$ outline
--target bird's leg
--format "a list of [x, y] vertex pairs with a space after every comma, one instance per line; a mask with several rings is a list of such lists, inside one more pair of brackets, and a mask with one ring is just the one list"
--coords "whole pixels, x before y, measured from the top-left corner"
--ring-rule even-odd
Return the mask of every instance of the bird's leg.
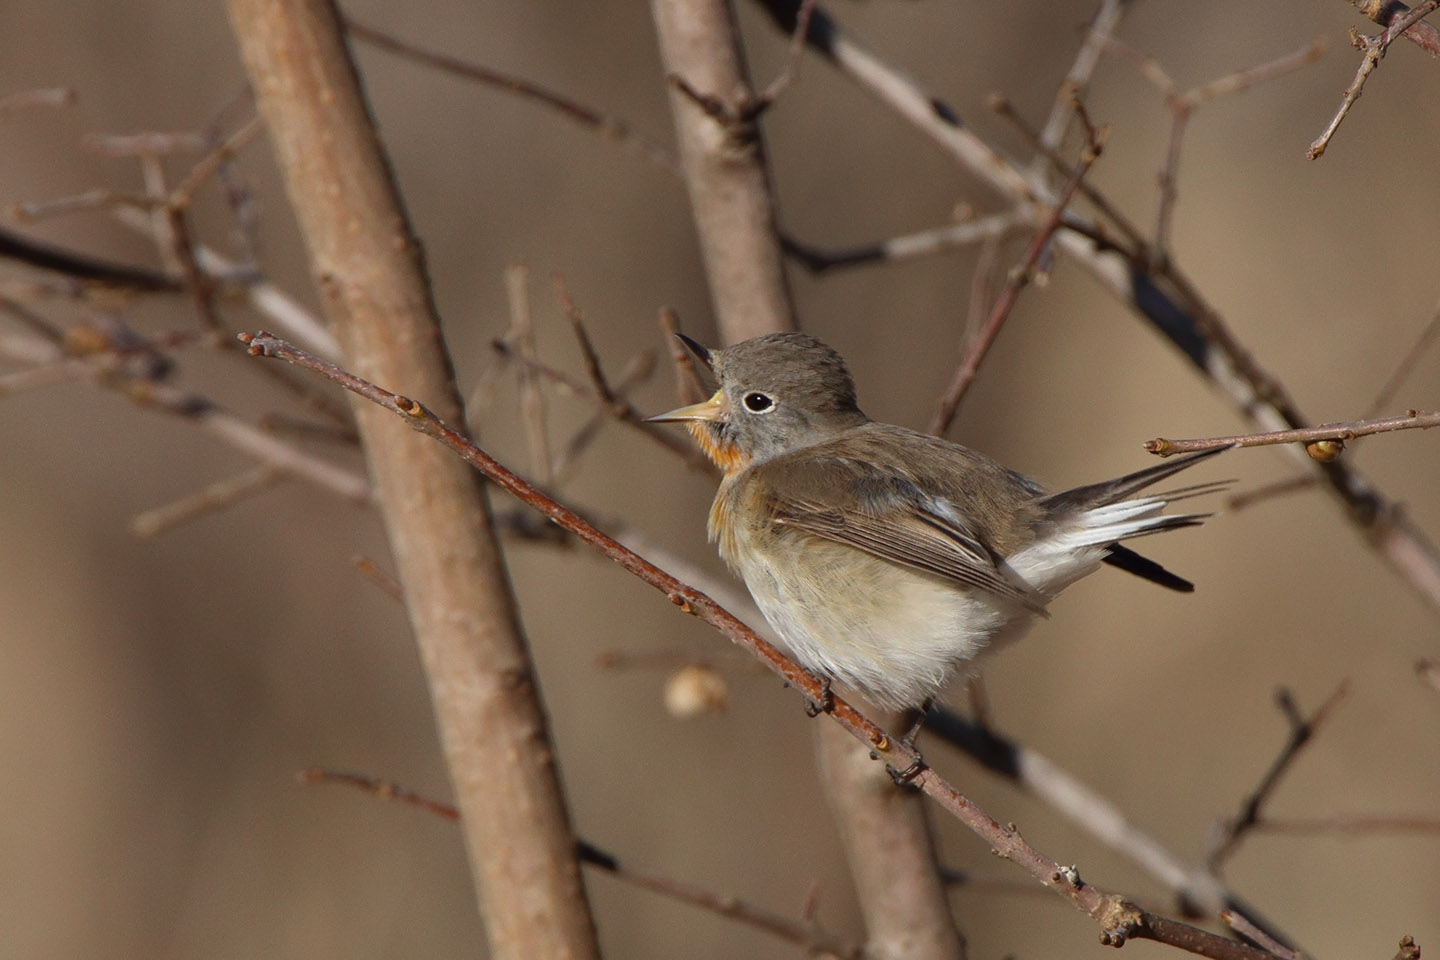
[[827, 675], [822, 674], [818, 677], [821, 688], [821, 693], [819, 699], [813, 699], [806, 695], [805, 710], [807, 717], [813, 718], [822, 713], [830, 713], [834, 707], [834, 695], [832, 689], [832, 679]]
[[905, 735], [901, 739], [901, 745], [911, 750], [915, 750], [915, 744], [933, 706], [934, 698], [929, 696], [913, 713], [914, 718], [912, 724]]
[[899, 741], [901, 746], [914, 753], [914, 759], [901, 771], [887, 765], [887, 771], [896, 784], [902, 786], [908, 785], [929, 766], [916, 749], [915, 744], [933, 705], [933, 697], [926, 699], [918, 709], [913, 712], [914, 719], [906, 734]]

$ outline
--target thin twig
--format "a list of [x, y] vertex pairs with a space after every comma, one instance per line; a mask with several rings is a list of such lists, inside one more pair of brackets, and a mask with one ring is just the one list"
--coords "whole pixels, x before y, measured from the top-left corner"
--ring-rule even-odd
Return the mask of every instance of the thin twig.
[[511, 325], [506, 340], [522, 360], [518, 366], [518, 373], [521, 416], [530, 453], [531, 467], [543, 485], [549, 486], [554, 478], [549, 448], [549, 435], [544, 398], [533, 363], [537, 358], [528, 291], [528, 267], [514, 262], [507, 267], [504, 274]]
[[1233, 910], [1225, 910], [1220, 915], [1220, 919], [1228, 926], [1242, 936], [1254, 942], [1281, 960], [1304, 960], [1304, 954], [1285, 945], [1276, 940], [1265, 931], [1252, 923], [1243, 915]]
[[1013, 740], [994, 728], [985, 706], [972, 720], [942, 706], [930, 712], [925, 731], [959, 750], [988, 770], [1035, 797], [1165, 885], [1188, 915], [1214, 917], [1226, 909], [1234, 910], [1278, 940], [1288, 939], [1276, 925], [1243, 900], [1206, 866], [1186, 861], [1130, 819], [1108, 798], [1037, 750]]
[[0, 117], [12, 112], [37, 107], [63, 108], [74, 105], [78, 100], [73, 88], [63, 87], [51, 88], [36, 88], [17, 92], [0, 97]]
[[1440, 425], [1440, 412], [1412, 410], [1401, 416], [1344, 422], [1334, 422], [1306, 428], [1206, 438], [1182, 439], [1157, 438], [1146, 442], [1144, 446], [1147, 451], [1163, 457], [1190, 452], [1195, 452], [1233, 446], [1246, 447], [1294, 443], [1313, 444], [1326, 441], [1338, 441], [1342, 443], [1359, 437], [1408, 429], [1428, 429]]
[[1153, 262], [1163, 262], [1168, 248], [1178, 191], [1177, 180], [1183, 137], [1191, 117], [1197, 108], [1216, 97], [1241, 92], [1255, 85], [1294, 71], [1319, 59], [1327, 50], [1325, 39], [1317, 39], [1299, 50], [1259, 65], [1207, 82], [1177, 95], [1171, 90], [1166, 91], [1166, 102], [1172, 113], [1172, 121], [1166, 157], [1159, 176], [1160, 199], [1151, 257]]
[[[807, 954], [853, 960], [861, 960], [862, 949], [810, 922], [796, 921], [730, 895], [714, 893], [689, 883], [623, 866], [618, 858], [581, 839], [579, 843], [581, 861], [627, 883], [740, 922], [805, 948]], [[389, 781], [358, 773], [311, 767], [301, 772], [297, 777], [303, 784], [334, 783], [355, 787], [380, 799], [397, 801], [451, 821], [459, 821], [459, 812], [455, 807]]]
[[[1374, 22], [1387, 27], [1407, 14], [1411, 8], [1398, 0], [1350, 0], [1353, 6], [1357, 7], [1362, 14]], [[1440, 29], [1422, 21], [1410, 25], [1405, 32], [1405, 37], [1418, 45], [1433, 57], [1440, 58]]]
[[1103, 52], [1106, 42], [1118, 26], [1126, 5], [1125, 0], [1103, 0], [1093, 19], [1069, 71], [1057, 90], [1048, 118], [1038, 137], [1039, 142], [1052, 151], [1059, 148], [1073, 113], [1072, 103], [1077, 98], [1082, 97]]
[[374, 559], [363, 555], [358, 555], [351, 558], [351, 562], [356, 571], [367, 581], [398, 602], [404, 603], [404, 592], [403, 587], [393, 575], [383, 570]]
[[600, 433], [604, 424], [614, 419], [613, 407], [616, 402], [628, 403], [630, 395], [635, 388], [648, 381], [653, 374], [656, 366], [656, 359], [653, 351], [645, 351], [632, 359], [621, 372], [620, 380], [611, 388], [612, 394], [609, 407], [594, 410], [588, 419], [575, 430], [555, 459], [555, 471], [557, 482], [563, 482], [571, 469], [578, 464], [583, 453]]
[[505, 341], [495, 340], [490, 344], [498, 356], [521, 364], [574, 397], [588, 401], [619, 423], [626, 424], [696, 467], [708, 466], [708, 462], [690, 443], [645, 421], [640, 412], [628, 401], [605, 402], [598, 394], [569, 375], [534, 358], [523, 356]]
[[[661, 592], [682, 611], [697, 616], [740, 645], [814, 703], [826, 697], [833, 706], [828, 715], [895, 769], [906, 769], [920, 759], [915, 751], [859, 713], [855, 708], [701, 592], [685, 584], [628, 549], [561, 504], [537, 490], [412, 399], [394, 394], [267, 334], [241, 334], [253, 355], [278, 358], [323, 376], [395, 414], [418, 431], [438, 441], [497, 484]], [[1100, 924], [1102, 944], [1119, 946], [1131, 939], [1150, 939], [1175, 945], [1213, 960], [1268, 960], [1267, 953], [1180, 922], [1142, 911], [1118, 895], [1105, 893], [1028, 844], [1014, 829], [1002, 826], [931, 769], [921, 765], [911, 782], [990, 844], [995, 854], [1012, 861]]]
[[1103, 138], [1091, 125], [1082, 105], [1076, 100], [1072, 105], [1086, 129], [1086, 142], [1069, 180], [1046, 220], [1040, 225], [1019, 265], [1012, 270], [984, 325], [975, 337], [940, 401], [926, 430], [939, 437], [948, 430], [964, 397], [1015, 305], [1021, 292], [1033, 278], [1033, 272], [1056, 230], [1060, 227], [1065, 210], [1075, 195], [1081, 182], [1103, 149]]
[[[320, 320], [295, 299], [271, 282], [246, 274], [241, 281], [251, 307], [310, 348], [330, 358], [338, 358], [341, 350], [334, 337]], [[196, 243], [193, 248], [197, 265], [219, 282], [233, 282], [241, 271], [236, 263], [208, 246]], [[113, 211], [115, 218], [124, 225], [154, 238], [154, 233], [148, 219], [141, 211], [120, 208]], [[166, 278], [170, 289], [180, 290], [180, 282]]]
[[159, 131], [144, 131], [136, 134], [88, 134], [82, 140], [82, 147], [98, 154], [115, 157], [161, 156], [181, 152], [197, 152], [206, 149], [207, 141], [203, 134], [192, 131], [165, 132]]
[[[111, 390], [141, 406], [159, 410], [196, 423], [213, 436], [276, 469], [309, 481], [351, 502], [366, 503], [370, 500], [370, 485], [364, 477], [309, 454], [274, 437], [199, 394], [184, 390], [149, 375], [156, 365], [147, 357], [138, 375], [132, 367], [133, 344], [124, 344], [125, 349], [108, 351], [98, 345], [89, 350], [87, 378], [94, 385]], [[23, 322], [46, 339], [33, 345], [42, 350], [28, 360], [37, 363], [57, 363], [65, 359], [66, 332], [19, 304], [0, 297], [0, 310]]]
[[[1137, 227], [1103, 194], [1087, 182], [1082, 182], [1079, 187], [1080, 194], [1125, 237], [1131, 247], [1122, 249], [1115, 244], [1109, 244], [1120, 249], [1129, 260], [1140, 261], [1148, 244]], [[1046, 158], [1056, 171], [1068, 171], [1072, 165], [1056, 149], [1046, 146], [1041, 139], [1041, 132], [1035, 129], [1015, 108], [1008, 98], [997, 95], [989, 98], [988, 105], [997, 115], [1011, 123], [1037, 153]], [[1096, 226], [1067, 220], [1066, 227], [1092, 235], [1098, 232]]]
[[833, 269], [876, 263], [890, 263], [912, 258], [937, 254], [958, 248], [985, 242], [1004, 235], [1015, 229], [1023, 221], [1014, 211], [967, 220], [963, 222], [919, 231], [853, 247], [829, 249], [811, 246], [791, 238], [782, 239], [786, 255], [796, 260], [810, 272], [819, 275]]
[[798, 79], [801, 61], [805, 45], [805, 38], [816, 0], [801, 0], [796, 26], [792, 32], [784, 68], [758, 96], [750, 106], [752, 118], [773, 106], [781, 94]]
[[583, 314], [570, 295], [562, 277], [557, 274], [554, 279], [557, 295], [575, 336], [581, 352], [586, 372], [597, 395], [607, 404], [615, 404], [615, 394], [604, 376], [598, 354], [584, 324]]
[[234, 477], [213, 483], [186, 497], [163, 506], [150, 509], [135, 516], [131, 522], [131, 531], [135, 536], [146, 538], [158, 535], [207, 515], [221, 511], [267, 490], [287, 477], [273, 466], [261, 465]]
[[1232, 495], [1225, 502], [1225, 511], [1236, 511], [1250, 507], [1269, 499], [1312, 488], [1317, 485], [1318, 480], [1315, 476], [1306, 474], [1284, 479]]
[[1364, 53], [1354, 79], [1345, 92], [1337, 112], [1320, 136], [1311, 144], [1306, 153], [1307, 159], [1314, 160], [1323, 155], [1338, 128], [1361, 95], [1366, 82], [1388, 50], [1389, 46], [1400, 36], [1440, 6], [1440, 0], [1426, 0], [1394, 20], [1379, 36], [1363, 36], [1352, 30], [1351, 35], [1352, 43]]
[[438, 70], [511, 93], [545, 106], [571, 121], [633, 150], [671, 173], [678, 173], [679, 164], [672, 152], [635, 132], [625, 122], [592, 109], [576, 101], [524, 79], [417, 46], [348, 17], [344, 25], [350, 36], [390, 53]]
[[1299, 754], [1315, 735], [1321, 726], [1349, 693], [1350, 684], [1348, 680], [1342, 682], [1333, 694], [1309, 717], [1302, 715], [1288, 690], [1281, 688], [1276, 695], [1277, 705], [1285, 715], [1291, 729], [1285, 744], [1257, 785], [1242, 801], [1237, 815], [1224, 823], [1211, 843], [1206, 859], [1212, 870], [1217, 871], [1223, 862], [1236, 850], [1246, 834], [1260, 821], [1262, 808], [1269, 799]]
[[183, 208], [189, 205], [196, 191], [257, 136], [264, 130], [263, 120], [257, 113], [237, 130], [212, 148], [206, 155], [199, 159], [181, 183], [170, 191], [166, 201], [170, 206]]
[[458, 821], [460, 817], [458, 809], [453, 806], [426, 796], [416, 791], [403, 787], [392, 781], [383, 780], [360, 773], [334, 770], [321, 767], [309, 767], [299, 773], [296, 778], [301, 784], [334, 783], [355, 787], [380, 799], [393, 800], [422, 810], [450, 821]]
[[23, 222], [31, 222], [55, 216], [104, 208], [131, 208], [144, 211], [148, 211], [163, 203], [164, 199], [105, 188], [96, 188], [82, 193], [43, 201], [31, 201], [16, 203], [10, 208], [12, 216]]
[[1378, 415], [1383, 408], [1388, 406], [1418, 364], [1425, 351], [1440, 338], [1440, 304], [1436, 305], [1429, 321], [1376, 395], [1370, 406], [1364, 414], [1364, 418], [1372, 418]]

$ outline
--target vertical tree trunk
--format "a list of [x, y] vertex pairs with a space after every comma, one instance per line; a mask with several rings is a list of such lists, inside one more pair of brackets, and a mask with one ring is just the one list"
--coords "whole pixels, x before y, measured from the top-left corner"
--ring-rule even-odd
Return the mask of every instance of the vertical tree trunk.
[[[732, 7], [724, 0], [651, 0], [666, 73], [684, 82], [696, 94], [711, 98], [728, 121], [708, 111], [672, 82], [671, 103], [679, 148], [719, 329], [729, 343], [767, 333], [799, 328], [785, 273], [761, 131], [755, 121], [740, 116], [752, 97]], [[869, 946], [887, 960], [957, 960], [964, 956], [964, 944], [945, 900], [919, 792], [896, 789], [882, 765], [871, 760], [867, 748], [823, 718], [817, 729], [822, 781], [836, 817], [866, 921]], [[888, 881], [902, 877], [903, 887], [892, 887]]]
[[[355, 406], [366, 455], [430, 685], [436, 716], [460, 810], [492, 958], [595, 958], [598, 949], [546, 726], [505, 566], [491, 529], [488, 505], [477, 475], [442, 448], [363, 400]], [[462, 424], [461, 409], [423, 262], [344, 42], [338, 12], [329, 0], [228, 0], [230, 17], [300, 223], [328, 316], [353, 372], [422, 401], [452, 425]]]

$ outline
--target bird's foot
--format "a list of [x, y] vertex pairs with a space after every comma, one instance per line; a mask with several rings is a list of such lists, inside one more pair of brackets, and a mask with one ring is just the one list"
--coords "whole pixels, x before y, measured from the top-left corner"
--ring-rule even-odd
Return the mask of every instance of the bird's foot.
[[828, 713], [834, 710], [834, 695], [832, 689], [832, 680], [827, 676], [819, 677], [821, 692], [819, 699], [810, 698], [807, 694], [804, 707], [807, 717], [813, 718], [822, 713]]
[[894, 782], [900, 786], [910, 785], [919, 774], [928, 769], [928, 765], [916, 748], [916, 742], [933, 704], [933, 698], [928, 698], [914, 713], [914, 718], [910, 727], [900, 740], [899, 745], [905, 750], [913, 754], [913, 759], [905, 768], [897, 770], [894, 766], [887, 765], [886, 769]]
[[913, 786], [916, 778], [922, 773], [929, 768], [928, 764], [917, 751], [908, 765], [901, 769], [887, 764], [885, 769], [895, 785], [902, 787]]

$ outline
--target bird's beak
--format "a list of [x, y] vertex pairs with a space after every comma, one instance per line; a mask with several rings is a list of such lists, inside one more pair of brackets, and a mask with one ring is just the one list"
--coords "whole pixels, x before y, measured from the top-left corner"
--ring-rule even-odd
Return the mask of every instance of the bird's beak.
[[702, 362], [709, 371], [714, 372], [714, 361], [710, 351], [703, 345], [682, 333], [674, 334], [694, 356]]
[[710, 422], [720, 420], [727, 416], [729, 412], [728, 401], [722, 389], [718, 390], [707, 401], [675, 409], [669, 412], [647, 418], [647, 422], [674, 422], [695, 421]]

